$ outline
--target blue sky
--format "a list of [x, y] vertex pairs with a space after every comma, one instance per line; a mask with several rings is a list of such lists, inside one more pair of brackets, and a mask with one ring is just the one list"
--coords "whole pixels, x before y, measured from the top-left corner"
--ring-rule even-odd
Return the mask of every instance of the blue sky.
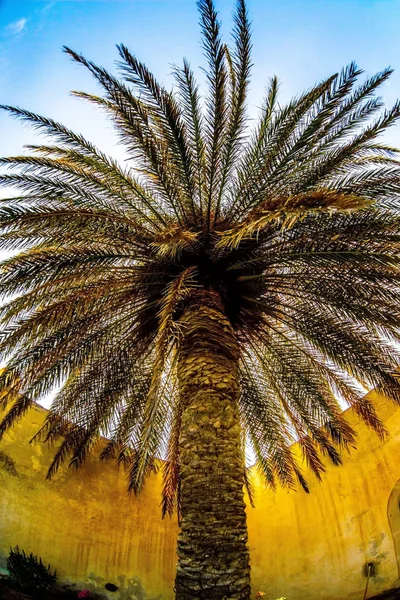
[[[116, 58], [115, 43], [123, 42], [142, 60], [146, 63], [167, 86], [171, 80], [171, 65], [186, 56], [196, 68], [202, 63], [202, 53], [199, 41], [198, 17], [195, 0], [0, 0], [0, 103], [14, 104], [53, 117], [78, 130], [113, 154], [120, 155], [110, 126], [96, 110], [68, 94], [71, 89], [96, 90], [95, 85], [85, 71], [72, 63], [61, 51], [62, 44], [68, 45], [100, 64], [112, 69]], [[276, 73], [281, 81], [281, 97], [284, 101], [354, 60], [370, 74], [390, 64], [397, 70], [381, 92], [389, 106], [400, 94], [400, 45], [397, 38], [400, 25], [400, 0], [261, 0], [247, 0], [253, 24], [254, 62], [253, 83], [250, 98], [251, 113], [255, 115], [268, 78]], [[21, 151], [23, 144], [31, 142], [35, 134], [0, 112], [0, 155], [9, 155]], [[234, 0], [217, 0], [225, 30], [229, 36]], [[386, 133], [387, 141], [400, 147], [400, 126]]]

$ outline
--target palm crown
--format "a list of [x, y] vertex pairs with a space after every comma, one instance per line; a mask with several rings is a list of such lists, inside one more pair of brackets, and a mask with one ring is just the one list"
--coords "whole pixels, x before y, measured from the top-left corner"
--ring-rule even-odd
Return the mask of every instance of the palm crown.
[[182, 408], [176, 374], [176, 359], [184, 326], [180, 316], [198, 290], [210, 290], [218, 296], [239, 344], [240, 414], [243, 453], [249, 445], [267, 482], [294, 485], [296, 479], [308, 487], [289, 445], [298, 437], [307, 462], [318, 477], [324, 471], [319, 450], [340, 463], [338, 448], [354, 443], [354, 433], [341, 414], [338, 394], [381, 436], [385, 432], [374, 409], [355, 382], [374, 387], [399, 403], [400, 390], [396, 372], [399, 357], [391, 342], [399, 337], [398, 275], [400, 167], [394, 150], [377, 141], [377, 136], [400, 116], [400, 104], [385, 112], [375, 90], [391, 75], [389, 68], [356, 86], [360, 71], [354, 63], [283, 106], [278, 104], [278, 79], [271, 78], [255, 127], [249, 127], [245, 109], [251, 65], [249, 21], [243, 0], [237, 2], [232, 50], [222, 43], [217, 15], [211, 0], [199, 1], [209, 91], [204, 101], [187, 60], [174, 69], [175, 87], [168, 92], [125, 46], [118, 46], [120, 80], [68, 48], [64, 49], [76, 61], [87, 68], [102, 87], [103, 96], [74, 92], [105, 111], [114, 122], [129, 159], [126, 168], [59, 123], [19, 108], [3, 106], [18, 118], [30, 122], [54, 141], [29, 147], [30, 155], [2, 159], [17, 170], [1, 176], [3, 186], [17, 186], [21, 193], [0, 202], [1, 247], [23, 251], [3, 262], [0, 274], [0, 293], [14, 298], [0, 308], [3, 327], [1, 353], [10, 359], [1, 379], [3, 408], [11, 402], [0, 427], [2, 433], [41, 396], [61, 384], [40, 434], [46, 440], [64, 436], [49, 471], [51, 475], [64, 460], [79, 466], [102, 433], [109, 438], [100, 455], [129, 465], [129, 487], [138, 492], [156, 456], [164, 455], [164, 512], [174, 508], [179, 480], [179, 442]]

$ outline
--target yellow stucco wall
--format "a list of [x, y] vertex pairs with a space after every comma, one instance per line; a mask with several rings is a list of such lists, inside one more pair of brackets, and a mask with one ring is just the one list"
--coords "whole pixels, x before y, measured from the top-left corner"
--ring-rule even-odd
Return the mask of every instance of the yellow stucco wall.
[[[348, 421], [358, 430], [357, 449], [343, 456], [343, 466], [337, 467], [327, 463], [327, 472], [320, 484], [312, 474], [306, 475], [310, 485], [310, 495], [303, 491], [289, 492], [281, 489], [273, 493], [258, 487], [256, 508], [249, 513], [249, 532], [253, 580], [257, 589], [268, 591], [268, 597], [275, 598], [286, 596], [288, 600], [362, 600], [367, 578], [362, 573], [364, 563], [372, 561], [376, 564], [376, 576], [370, 580], [368, 598], [380, 592], [395, 587], [399, 576], [392, 534], [387, 512], [390, 495], [400, 477], [400, 409], [376, 396], [379, 412], [389, 432], [388, 439], [384, 443], [361, 423], [351, 410], [347, 411]], [[399, 513], [400, 489], [394, 506]]]
[[15, 461], [17, 474], [12, 474], [0, 460], [0, 555], [8, 555], [9, 547], [17, 545], [28, 552], [32, 552], [56, 568], [60, 579], [88, 584], [82, 587], [104, 589], [104, 584], [111, 581], [121, 589], [118, 593], [109, 594], [114, 598], [130, 598], [134, 591], [141, 600], [141, 587], [145, 590], [148, 598], [170, 598], [176, 561], [175, 544], [178, 529], [176, 520], [161, 519], [159, 477], [150, 477], [139, 499], [127, 494], [126, 475], [111, 464], [104, 464], [95, 459], [88, 461], [81, 470], [63, 469], [49, 482], [44, 479], [55, 449], [45, 445], [28, 443], [43, 421], [47, 411], [37, 406], [4, 437], [0, 449]]
[[[15, 545], [41, 556], [57, 570], [60, 578], [104, 591], [104, 583], [111, 582], [120, 587], [118, 592], [109, 594], [109, 598], [131, 598], [133, 593], [139, 598], [171, 600], [172, 591], [176, 559], [175, 548], [178, 527], [175, 519], [160, 519], [160, 475], [151, 475], [140, 498], [127, 496], [125, 474], [110, 464], [101, 464], [95, 459], [89, 460], [79, 472], [64, 469], [51, 481], [45, 481], [45, 474], [54, 449], [44, 445], [27, 443], [43, 421], [46, 411], [37, 405], [0, 443], [0, 568], [10, 547]], [[266, 592], [265, 600], [284, 596], [289, 600], [355, 600], [363, 597], [366, 580], [362, 572], [365, 562], [374, 561], [377, 575], [370, 580], [368, 597], [394, 587], [399, 576], [393, 537], [387, 513], [389, 497], [391, 518], [400, 553], [400, 485], [395, 485], [400, 479], [400, 410], [382, 399], [378, 399], [379, 411], [391, 436], [383, 443], [360, 422], [351, 410], [347, 411], [348, 419], [359, 431], [357, 449], [345, 456], [342, 467], [329, 466], [321, 484], [309, 473], [311, 492], [279, 490], [275, 493], [265, 489], [258, 480], [256, 487], [256, 509], [248, 508], [249, 543], [251, 553], [253, 589]]]

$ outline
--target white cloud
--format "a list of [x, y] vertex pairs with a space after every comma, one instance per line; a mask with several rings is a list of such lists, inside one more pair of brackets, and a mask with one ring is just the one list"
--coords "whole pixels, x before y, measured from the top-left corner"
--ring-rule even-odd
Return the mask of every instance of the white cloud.
[[9, 24], [6, 28], [9, 31], [15, 35], [22, 33], [25, 28], [27, 23], [27, 19], [26, 18], [22, 18], [18, 20]]

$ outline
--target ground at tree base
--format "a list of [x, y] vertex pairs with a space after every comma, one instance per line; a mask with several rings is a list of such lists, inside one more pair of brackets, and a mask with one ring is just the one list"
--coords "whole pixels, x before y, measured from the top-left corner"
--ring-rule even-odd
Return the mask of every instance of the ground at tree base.
[[400, 599], [400, 588], [394, 588], [392, 589], [375, 596], [369, 598], [369, 600], [396, 600]]

